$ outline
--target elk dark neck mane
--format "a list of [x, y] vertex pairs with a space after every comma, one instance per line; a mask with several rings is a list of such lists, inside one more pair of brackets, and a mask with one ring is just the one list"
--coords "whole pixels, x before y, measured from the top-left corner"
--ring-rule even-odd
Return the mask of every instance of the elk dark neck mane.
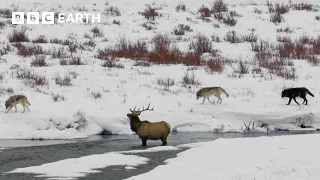
[[132, 131], [137, 133], [137, 132], [140, 127], [142, 122], [140, 121], [139, 117], [135, 116], [131, 116], [130, 122], [130, 126]]

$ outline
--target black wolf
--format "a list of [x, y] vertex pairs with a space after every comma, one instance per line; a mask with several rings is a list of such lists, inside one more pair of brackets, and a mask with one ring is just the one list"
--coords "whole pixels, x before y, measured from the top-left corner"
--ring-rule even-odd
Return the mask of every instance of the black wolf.
[[288, 97], [289, 99], [289, 101], [287, 105], [289, 105], [290, 104], [292, 99], [299, 105], [300, 104], [296, 101], [296, 97], [300, 97], [304, 99], [303, 104], [304, 102], [306, 106], [308, 102], [307, 98], [306, 100], [306, 95], [308, 94], [313, 97], [315, 96], [306, 88], [304, 87], [300, 87], [298, 88], [291, 88], [283, 90], [282, 93], [281, 97], [283, 98], [284, 97]]

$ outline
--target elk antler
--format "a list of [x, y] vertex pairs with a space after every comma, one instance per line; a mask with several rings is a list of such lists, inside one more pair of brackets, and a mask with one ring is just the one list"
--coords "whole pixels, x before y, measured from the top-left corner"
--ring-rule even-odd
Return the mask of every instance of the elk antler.
[[139, 111], [142, 112], [147, 110], [152, 111], [153, 111], [154, 108], [150, 109], [149, 110], [150, 104], [151, 103], [149, 103], [147, 108], [145, 110], [143, 105], [143, 110]]
[[150, 109], [150, 102], [148, 106], [145, 110], [144, 106], [143, 108], [140, 112], [140, 108], [139, 107], [137, 111], [136, 109], [136, 105], [134, 108], [134, 109], [133, 111], [130, 107], [129, 111], [132, 113], [139, 115], [141, 114], [141, 112], [149, 110], [149, 111], [153, 111], [154, 108]]

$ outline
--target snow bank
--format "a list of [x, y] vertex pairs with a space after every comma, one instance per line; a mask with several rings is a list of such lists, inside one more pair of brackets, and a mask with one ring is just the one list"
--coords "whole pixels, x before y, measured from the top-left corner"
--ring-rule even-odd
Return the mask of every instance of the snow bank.
[[131, 166], [136, 166], [140, 164], [146, 164], [148, 160], [147, 158], [141, 157], [134, 155], [126, 155], [115, 153], [108, 153], [104, 154], [91, 155], [78, 158], [66, 159], [56, 162], [43, 164], [39, 166], [34, 166], [23, 168], [19, 168], [6, 173], [27, 173], [40, 174], [36, 177], [43, 177], [55, 179], [58, 178], [62, 178], [67, 179], [79, 177], [85, 177], [89, 173], [97, 173], [101, 171], [95, 169], [104, 168], [110, 166], [124, 165]]
[[236, 139], [219, 139], [211, 142], [194, 144], [192, 146], [193, 148], [178, 154], [177, 158], [166, 160], [166, 165], [159, 166], [147, 173], [129, 178], [127, 180], [167, 179], [171, 180], [175, 179], [194, 180], [224, 179], [233, 180], [265, 179], [272, 180], [280, 179], [285, 180], [290, 180], [311, 179], [315, 180], [320, 178], [320, 157], [317, 155], [320, 150], [320, 146], [316, 143], [320, 137], [320, 135], [295, 135], [291, 136], [267, 137]]

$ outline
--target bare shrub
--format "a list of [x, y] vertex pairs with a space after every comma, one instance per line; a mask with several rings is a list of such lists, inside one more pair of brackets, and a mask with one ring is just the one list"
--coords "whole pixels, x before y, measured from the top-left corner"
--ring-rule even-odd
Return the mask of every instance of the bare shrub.
[[121, 16], [121, 12], [120, 11], [117, 7], [111, 6], [107, 8], [106, 8], [104, 12], [105, 14], [113, 16]]
[[96, 26], [94, 27], [90, 30], [93, 34], [94, 37], [103, 37], [104, 35], [101, 29], [100, 29]]
[[52, 98], [54, 102], [64, 101], [67, 99], [65, 97], [59, 94], [52, 94]]
[[221, 42], [221, 41], [220, 37], [216, 34], [212, 34], [211, 36], [211, 40], [214, 42]]
[[36, 55], [40, 54], [44, 54], [44, 52], [42, 48], [42, 47], [37, 45], [37, 46], [34, 45], [26, 46], [20, 43], [17, 43], [13, 45], [17, 48], [18, 52], [17, 54], [25, 57], [28, 56]]
[[311, 55], [306, 58], [309, 63], [313, 66], [319, 66], [320, 62], [320, 61], [316, 56], [312, 55]]
[[106, 48], [103, 50], [99, 50], [95, 57], [99, 59], [108, 59], [109, 57], [120, 58], [128, 58], [139, 61], [139, 63], [143, 61], [148, 62], [145, 64], [144, 62], [143, 64], [148, 66], [152, 63], [161, 64], [179, 64], [181, 63], [187, 65], [200, 65], [200, 55], [204, 52], [208, 52], [215, 56], [218, 51], [212, 48], [211, 44], [211, 40], [205, 36], [197, 36], [195, 41], [191, 42], [189, 45], [189, 49], [193, 51], [189, 52], [182, 52], [168, 35], [169, 34], [158, 34], [153, 37], [151, 41], [153, 46], [148, 50], [147, 44], [143, 41], [139, 40], [135, 42], [130, 41], [123, 37], [119, 39], [113, 48]]
[[6, 26], [6, 22], [4, 21], [0, 21], [0, 29], [4, 29]]
[[66, 75], [63, 77], [62, 77], [58, 74], [56, 74], [56, 76], [54, 78], [56, 84], [62, 86], [72, 86], [71, 78], [67, 75]]
[[12, 45], [11, 47], [8, 43], [7, 45], [3, 46], [1, 50], [0, 48], [0, 57], [3, 55], [5, 55], [12, 51], [13, 51]]
[[46, 77], [44, 76], [39, 75], [35, 73], [35, 72], [28, 69], [22, 69], [17, 67], [14, 72], [16, 78], [24, 80], [23, 83], [28, 86], [32, 88], [39, 86], [47, 86], [48, 84]]
[[282, 15], [283, 14], [277, 13], [271, 13], [270, 16], [270, 22], [272, 22], [276, 24], [281, 23], [285, 20], [284, 19]]
[[102, 94], [98, 91], [96, 92], [91, 92], [91, 94], [94, 99], [98, 99], [102, 97]]
[[0, 82], [3, 82], [4, 78], [4, 73], [2, 71], [0, 74]]
[[176, 6], [176, 10], [177, 12], [182, 11], [186, 11], [186, 5], [181, 3]]
[[146, 9], [142, 12], [139, 13], [144, 16], [147, 20], [150, 20], [155, 21], [155, 18], [159, 16], [159, 14], [156, 10], [158, 9], [151, 7], [149, 4]]
[[211, 13], [209, 8], [204, 6], [203, 4], [198, 10], [198, 11], [200, 14], [201, 19], [206, 19], [207, 17], [211, 17]]
[[68, 49], [72, 56], [73, 53], [77, 53], [77, 50], [79, 46], [79, 44], [77, 40], [76, 34], [72, 33], [69, 33], [67, 41], [66, 39], [65, 42], [68, 47]]
[[185, 35], [185, 32], [192, 32], [192, 30], [189, 25], [179, 24], [179, 25], [175, 27], [173, 33], [176, 35]]
[[65, 52], [65, 49], [62, 47], [61, 47], [58, 49], [54, 47], [52, 51], [51, 52], [51, 57], [54, 58], [66, 58], [67, 56]]
[[163, 86], [165, 91], [169, 91], [169, 89], [170, 87], [175, 85], [175, 80], [171, 78], [167, 77], [168, 78], [158, 78], [157, 77], [156, 82], [159, 86]]
[[285, 68], [282, 70], [280, 70], [275, 73], [280, 77], [285, 78], [283, 79], [293, 80], [297, 79], [297, 76], [295, 68], [287, 69], [289, 68]]
[[15, 30], [17, 29], [13, 30], [11, 34], [9, 34], [8, 39], [10, 43], [17, 42], [29, 42], [30, 40], [25, 30]]
[[217, 52], [217, 51], [213, 49], [211, 40], [210, 39], [210, 38], [200, 33], [199, 32], [197, 36], [195, 36], [195, 41], [190, 42], [189, 45], [189, 49], [191, 49], [201, 54], [206, 52], [213, 53], [215, 56]]
[[124, 65], [118, 62], [119, 60], [116, 58], [112, 57], [108, 57], [105, 59], [104, 60], [101, 66], [103, 67], [114, 68], [124, 68]]
[[241, 39], [244, 41], [252, 43], [253, 42], [257, 42], [258, 38], [257, 34], [253, 33], [255, 32], [250, 32], [250, 33], [243, 35], [242, 35]]
[[121, 24], [119, 20], [113, 20], [112, 23], [120, 26]]
[[320, 36], [319, 36], [311, 42], [311, 50], [312, 54], [319, 55], [320, 55]]
[[70, 43], [68, 39], [64, 40], [63, 40], [56, 38], [52, 38], [54, 39], [50, 39], [50, 43], [56, 44], [67, 45]]
[[313, 4], [301, 3], [297, 4], [293, 4], [292, 7], [294, 10], [300, 10], [313, 11], [314, 7], [313, 9]]
[[235, 11], [231, 11], [227, 14], [230, 15], [232, 17], [240, 17], [242, 16]]
[[271, 47], [270, 44], [266, 41], [260, 40], [256, 42], [252, 42], [251, 45], [251, 50], [255, 52], [262, 53], [268, 53], [268, 50], [269, 52]]
[[11, 94], [15, 93], [13, 92], [15, 91], [11, 88], [7, 88], [3, 87], [0, 86], [0, 95]]
[[66, 59], [62, 58], [59, 60], [59, 64], [63, 66], [68, 65], [68, 61]]
[[150, 31], [148, 30], [152, 30], [156, 29], [155, 25], [156, 24], [151, 21], [147, 21], [149, 22], [145, 22], [142, 24], [140, 25], [143, 27], [147, 30]]
[[77, 4], [77, 6], [73, 6], [72, 9], [76, 11], [83, 12], [85, 12], [89, 10], [84, 6], [86, 5], [81, 4], [83, 5]]
[[212, 14], [213, 13], [216, 13], [227, 12], [228, 10], [227, 4], [224, 3], [223, 0], [215, 0], [211, 9]]
[[258, 9], [259, 8], [254, 8], [254, 13], [258, 14], [262, 14], [262, 10]]
[[96, 44], [94, 40], [92, 39], [90, 39], [86, 41], [82, 44], [85, 46], [92, 47], [90, 48], [95, 48], [96, 46]]
[[12, 10], [11, 10], [7, 8], [1, 8], [0, 11], [0, 17], [7, 18], [12, 18]]
[[267, 4], [269, 12], [269, 13], [284, 14], [288, 12], [289, 12], [290, 8], [290, 6], [288, 5], [283, 4], [285, 3], [279, 4], [280, 3], [273, 4], [268, 2]]
[[37, 38], [31, 41], [34, 43], [48, 43], [47, 37], [45, 35], [41, 35], [37, 37]]
[[284, 28], [280, 27], [282, 28], [278, 28], [277, 31], [278, 32], [292, 33], [293, 31], [294, 30], [289, 27]]
[[223, 72], [225, 63], [223, 59], [220, 57], [221, 58], [214, 59], [206, 62], [206, 64], [207, 72], [211, 72], [209, 73], [215, 72], [219, 72], [219, 73]]
[[235, 26], [237, 24], [237, 20], [232, 16], [228, 15], [227, 16], [222, 18], [222, 22], [227, 25], [230, 26]]
[[83, 128], [87, 127], [88, 123], [88, 120], [86, 119], [86, 115], [85, 113], [78, 110], [73, 116], [75, 117], [75, 121], [68, 124], [65, 128], [73, 128], [77, 130], [83, 129]]
[[139, 40], [135, 42], [132, 42], [128, 40], [128, 39], [124, 37], [120, 37], [114, 47], [116, 48], [105, 48], [104, 50], [98, 49], [98, 53], [95, 57], [99, 59], [109, 59], [110, 57], [119, 58], [129, 58], [135, 60], [141, 60], [145, 59], [148, 53], [148, 50], [146, 42]]
[[197, 79], [195, 73], [194, 75], [194, 71], [193, 70], [191, 74], [189, 74], [189, 71], [185, 71], [185, 73], [183, 74], [185, 74], [182, 78], [182, 82], [183, 86], [187, 87], [191, 85], [195, 85], [196, 86], [201, 85], [201, 82], [198, 80]]
[[236, 67], [233, 67], [233, 71], [236, 73], [244, 74], [248, 74], [249, 72], [249, 66], [248, 62], [239, 61]]
[[71, 58], [68, 63], [68, 65], [78, 65], [76, 66], [81, 65], [85, 65], [86, 63], [82, 61], [80, 57], [78, 56], [71, 56]]
[[224, 39], [226, 42], [235, 43], [241, 43], [243, 42], [242, 37], [237, 34], [234, 30], [227, 32], [224, 38]]
[[47, 62], [46, 61], [46, 56], [40, 55], [41, 56], [37, 55], [33, 60], [32, 58], [31, 65], [33, 67], [44, 67], [48, 66]]

